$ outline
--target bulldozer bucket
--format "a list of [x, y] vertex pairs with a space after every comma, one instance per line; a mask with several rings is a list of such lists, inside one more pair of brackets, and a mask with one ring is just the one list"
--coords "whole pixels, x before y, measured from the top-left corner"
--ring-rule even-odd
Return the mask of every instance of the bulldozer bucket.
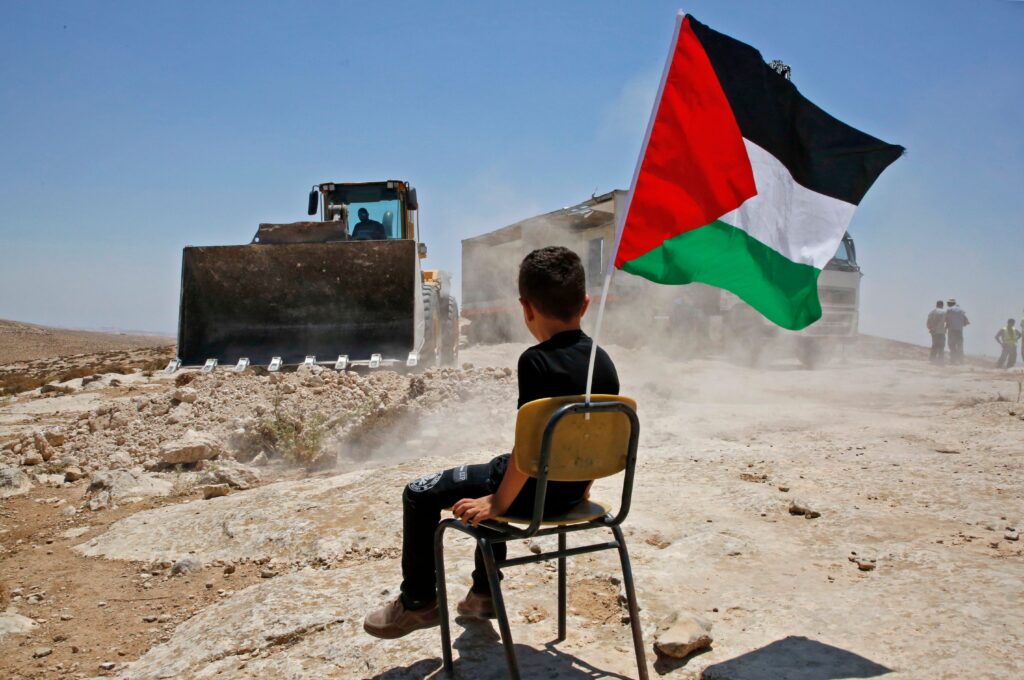
[[256, 244], [236, 246], [186, 247], [183, 252], [181, 298], [177, 348], [184, 365], [199, 365], [214, 357], [221, 365], [247, 358], [254, 364], [268, 364], [273, 357], [281, 357], [286, 364], [301, 363], [306, 356], [315, 355], [319, 361], [334, 360], [340, 355], [348, 355], [351, 360], [363, 360], [378, 352], [386, 358], [404, 359], [415, 346], [415, 305], [421, 304], [415, 240]]

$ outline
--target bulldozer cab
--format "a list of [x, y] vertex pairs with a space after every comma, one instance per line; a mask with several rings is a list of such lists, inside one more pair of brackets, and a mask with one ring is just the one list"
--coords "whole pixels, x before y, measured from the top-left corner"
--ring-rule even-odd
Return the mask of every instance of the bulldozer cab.
[[315, 215], [319, 205], [321, 221], [339, 223], [343, 232], [352, 240], [382, 240], [417, 239], [412, 214], [417, 209], [415, 191], [405, 182], [390, 180], [383, 182], [349, 183], [323, 183], [313, 188], [310, 195], [308, 214]]

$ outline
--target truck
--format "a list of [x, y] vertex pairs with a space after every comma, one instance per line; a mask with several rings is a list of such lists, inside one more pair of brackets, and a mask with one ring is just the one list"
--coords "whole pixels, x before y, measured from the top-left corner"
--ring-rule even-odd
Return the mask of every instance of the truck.
[[[819, 277], [819, 296], [823, 310], [822, 318], [800, 333], [778, 329], [731, 292], [698, 283], [681, 286], [665, 286], [616, 270], [609, 292], [601, 341], [635, 347], [650, 345], [681, 355], [700, 355], [709, 351], [729, 354], [749, 363], [757, 363], [768, 345], [792, 344], [801, 363], [813, 367], [826, 362], [835, 349], [853, 341], [858, 333], [861, 270], [857, 262], [854, 240], [846, 233], [836, 253]], [[527, 219], [462, 241], [462, 315], [469, 322], [466, 332], [469, 343], [528, 341], [515, 292], [518, 264], [524, 255], [536, 248], [557, 244], [574, 250], [583, 261], [592, 308], [600, 301], [604, 269], [614, 243], [617, 212], [623, 209], [626, 191], [616, 190], [589, 198], [581, 203]], [[590, 313], [584, 320], [586, 329], [596, 315]]]
[[167, 371], [183, 366], [203, 366], [207, 371], [230, 363], [240, 371], [251, 364], [274, 370], [297, 364], [329, 365], [341, 369], [352, 367], [409, 367], [453, 364], [457, 361], [459, 312], [448, 272], [420, 268], [428, 251], [420, 236], [418, 199], [415, 188], [400, 180], [351, 183], [325, 182], [311, 188], [306, 212], [320, 219], [283, 224], [261, 223], [249, 244], [226, 246], [187, 246], [183, 248], [177, 353]]

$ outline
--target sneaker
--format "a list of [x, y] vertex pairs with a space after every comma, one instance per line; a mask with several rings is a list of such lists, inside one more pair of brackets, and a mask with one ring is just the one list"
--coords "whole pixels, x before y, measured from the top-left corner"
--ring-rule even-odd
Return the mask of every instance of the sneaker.
[[368, 614], [364, 620], [364, 630], [369, 634], [376, 637], [386, 639], [393, 639], [402, 637], [416, 630], [440, 625], [440, 620], [438, 607], [436, 601], [424, 608], [413, 610], [406, 609], [399, 596], [394, 601]]
[[470, 590], [464, 599], [458, 603], [457, 610], [460, 615], [471, 618], [492, 619], [496, 617], [493, 600], [490, 594], [484, 595], [478, 594]]

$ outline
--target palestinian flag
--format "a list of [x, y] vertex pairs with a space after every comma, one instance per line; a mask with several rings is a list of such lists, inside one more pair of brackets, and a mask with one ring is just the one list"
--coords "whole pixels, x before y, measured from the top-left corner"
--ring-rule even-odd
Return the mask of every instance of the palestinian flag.
[[623, 270], [663, 284], [707, 283], [733, 292], [779, 326], [798, 331], [821, 317], [816, 279], [836, 251], [858, 204], [881, 172], [904, 152], [902, 147], [883, 142], [836, 119], [803, 97], [792, 83], [765, 63], [757, 49], [719, 33], [686, 15], [678, 29], [633, 186], [614, 263]]

